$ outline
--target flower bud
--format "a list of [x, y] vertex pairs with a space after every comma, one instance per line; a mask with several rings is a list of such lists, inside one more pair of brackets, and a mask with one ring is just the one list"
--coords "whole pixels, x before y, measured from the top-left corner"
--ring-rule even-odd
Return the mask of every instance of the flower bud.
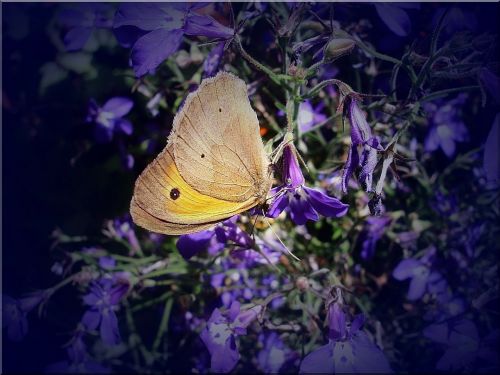
[[336, 38], [330, 40], [326, 45], [324, 49], [324, 61], [332, 61], [337, 59], [345, 55], [350, 53], [353, 49], [355, 45], [355, 41], [351, 39], [343, 38]]
[[302, 276], [300, 276], [296, 281], [296, 286], [301, 292], [305, 291], [309, 289], [309, 281], [306, 277]]

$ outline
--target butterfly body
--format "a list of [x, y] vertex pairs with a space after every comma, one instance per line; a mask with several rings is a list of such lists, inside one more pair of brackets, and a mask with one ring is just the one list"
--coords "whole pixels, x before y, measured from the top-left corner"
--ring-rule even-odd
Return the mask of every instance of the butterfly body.
[[272, 184], [272, 176], [269, 172], [269, 161], [260, 137], [258, 119], [249, 102], [246, 85], [244, 81], [229, 73], [222, 72], [213, 78], [205, 79], [194, 93], [189, 94], [181, 111], [175, 117], [172, 131], [165, 148], [137, 179], [130, 209], [132, 217], [135, 223], [151, 231], [167, 234], [182, 234], [196, 232], [210, 227], [223, 220], [261, 204], [265, 201]]

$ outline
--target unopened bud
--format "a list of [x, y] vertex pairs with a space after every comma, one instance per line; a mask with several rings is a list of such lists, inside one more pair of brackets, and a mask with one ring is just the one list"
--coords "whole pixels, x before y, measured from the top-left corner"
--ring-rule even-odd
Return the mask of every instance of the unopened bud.
[[327, 44], [324, 49], [324, 61], [332, 61], [337, 59], [347, 54], [351, 53], [355, 45], [355, 41], [351, 39], [343, 38], [337, 38], [335, 39], [331, 39]]
[[306, 277], [302, 276], [300, 276], [296, 281], [296, 287], [301, 291], [305, 291], [309, 289], [309, 281]]

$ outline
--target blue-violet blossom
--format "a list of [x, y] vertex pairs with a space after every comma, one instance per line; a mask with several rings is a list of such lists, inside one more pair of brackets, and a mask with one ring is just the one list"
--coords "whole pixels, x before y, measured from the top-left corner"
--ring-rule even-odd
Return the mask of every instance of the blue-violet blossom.
[[307, 220], [317, 221], [320, 214], [326, 217], [339, 217], [344, 216], [347, 212], [348, 206], [337, 199], [329, 196], [322, 192], [316, 189], [306, 187], [304, 177], [299, 166], [295, 149], [290, 145], [284, 146], [283, 157], [283, 185], [271, 190], [271, 194], [275, 195], [267, 213], [267, 217], [276, 218], [286, 207], [292, 220], [296, 225], [301, 225], [305, 224]]

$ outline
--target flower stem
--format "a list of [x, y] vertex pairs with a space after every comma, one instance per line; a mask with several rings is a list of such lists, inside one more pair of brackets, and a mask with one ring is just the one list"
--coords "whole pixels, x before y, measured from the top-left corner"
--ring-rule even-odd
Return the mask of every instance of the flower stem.
[[[171, 312], [173, 303], [173, 298], [168, 298], [165, 303], [164, 309], [161, 322], [156, 336], [153, 344], [152, 349], [153, 352], [157, 352], [159, 347], [161, 343], [161, 340], [164, 334], [168, 333], [168, 325]], [[171, 297], [171, 294], [168, 296]]]

